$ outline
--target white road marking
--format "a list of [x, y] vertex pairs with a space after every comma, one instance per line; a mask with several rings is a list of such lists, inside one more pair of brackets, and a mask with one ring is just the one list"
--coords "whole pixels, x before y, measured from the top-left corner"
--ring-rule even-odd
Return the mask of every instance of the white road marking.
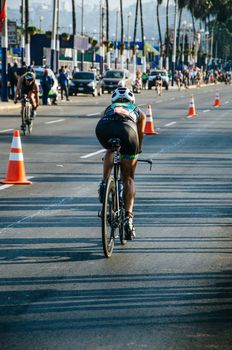
[[87, 116], [91, 116], [100, 115], [101, 113], [100, 112], [98, 113], [87, 114]]
[[207, 110], [203, 110], [203, 113], [211, 112], [210, 111], [208, 108]]
[[63, 121], [66, 119], [60, 119], [58, 120], [46, 122], [44, 123], [47, 124], [58, 123]]
[[170, 126], [176, 124], [176, 122], [171, 122], [165, 125], [166, 126]]
[[97, 154], [105, 152], [105, 149], [104, 149], [97, 151], [93, 153], [92, 153], [79, 157], [83, 159], [84, 158], [88, 158], [92, 156], [97, 155]]
[[[0, 190], [2, 190], [10, 187], [14, 185], [15, 184], [5, 184], [7, 185], [3, 185], [1, 186], [0, 184]], [[28, 180], [29, 180], [35, 177], [33, 176], [25, 178]]]
[[6, 129], [4, 130], [0, 130], [1, 134], [2, 133], [10, 131], [13, 131], [15, 129]]
[[229, 102], [230, 101], [226, 101], [225, 104], [228, 104]]

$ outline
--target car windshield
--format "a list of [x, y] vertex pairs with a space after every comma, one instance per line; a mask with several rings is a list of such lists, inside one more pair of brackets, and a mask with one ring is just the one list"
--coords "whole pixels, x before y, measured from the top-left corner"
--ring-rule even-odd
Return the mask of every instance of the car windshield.
[[35, 71], [35, 73], [36, 79], [41, 80], [43, 75], [43, 71]]
[[74, 79], [89, 80], [93, 80], [94, 78], [94, 73], [88, 72], [84, 73], [86, 72], [76, 72], [73, 77]]
[[105, 77], [106, 78], [114, 78], [119, 79], [123, 78], [123, 72], [121, 71], [107, 71]]
[[159, 75], [164, 76], [166, 75], [165, 72], [161, 72], [153, 71], [152, 73], [151, 71], [151, 76], [155, 76]]

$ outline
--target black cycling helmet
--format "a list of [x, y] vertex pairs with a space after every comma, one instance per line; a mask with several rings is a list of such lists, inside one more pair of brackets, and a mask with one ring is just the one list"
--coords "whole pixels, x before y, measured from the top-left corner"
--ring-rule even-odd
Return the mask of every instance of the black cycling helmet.
[[125, 100], [134, 104], [135, 102], [135, 98], [134, 94], [131, 90], [127, 88], [119, 87], [113, 93], [111, 99], [113, 103], [118, 101], [119, 100]]

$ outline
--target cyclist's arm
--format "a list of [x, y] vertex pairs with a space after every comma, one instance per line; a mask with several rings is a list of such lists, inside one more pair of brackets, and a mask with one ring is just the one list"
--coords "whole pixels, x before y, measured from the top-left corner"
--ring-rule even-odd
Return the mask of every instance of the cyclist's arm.
[[137, 127], [139, 142], [139, 147], [140, 153], [142, 150], [142, 145], [143, 141], [144, 133], [146, 122], [146, 116], [139, 108], [139, 117], [137, 123]]

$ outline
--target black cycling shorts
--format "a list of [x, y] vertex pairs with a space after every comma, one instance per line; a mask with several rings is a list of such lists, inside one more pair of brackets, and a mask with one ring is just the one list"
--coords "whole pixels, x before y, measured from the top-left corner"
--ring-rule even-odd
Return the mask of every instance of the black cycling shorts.
[[95, 129], [96, 135], [100, 143], [105, 149], [109, 149], [110, 147], [107, 141], [112, 138], [119, 138], [121, 141], [121, 146], [120, 153], [123, 159], [130, 159], [128, 160], [136, 159], [139, 151], [139, 142], [136, 124], [132, 121], [126, 118], [122, 118], [116, 115], [108, 117], [104, 117], [100, 119]]

